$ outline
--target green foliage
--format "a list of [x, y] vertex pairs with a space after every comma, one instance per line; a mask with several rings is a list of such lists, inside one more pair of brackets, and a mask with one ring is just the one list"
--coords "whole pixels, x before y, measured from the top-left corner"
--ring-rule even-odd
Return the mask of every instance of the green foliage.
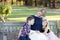
[[3, 9], [3, 5], [0, 4], [0, 14], [4, 14], [2, 13]]
[[9, 15], [12, 11], [12, 7], [11, 6], [6, 4], [5, 5], [1, 5], [0, 3], [0, 16], [4, 17], [4, 18]]

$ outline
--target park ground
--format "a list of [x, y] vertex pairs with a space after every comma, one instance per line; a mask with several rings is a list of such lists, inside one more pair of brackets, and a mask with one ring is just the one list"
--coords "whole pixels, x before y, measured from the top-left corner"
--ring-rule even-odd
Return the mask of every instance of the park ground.
[[[12, 13], [8, 16], [7, 17], [7, 21], [25, 21], [28, 16], [37, 14], [37, 10], [41, 8], [37, 7], [32, 7], [26, 6], [28, 7], [24, 6], [12, 6]], [[46, 8], [47, 12], [46, 13], [46, 18], [49, 20], [60, 20], [60, 9], [52, 9]]]
[[[9, 32], [10, 30], [13, 30], [12, 33], [10, 36], [8, 32], [8, 37], [9, 39], [13, 39], [16, 40], [17, 38], [16, 36], [19, 31], [18, 30], [20, 30], [21, 26], [22, 23], [21, 22], [25, 22], [27, 17], [31, 15], [34, 15], [37, 14], [37, 10], [40, 9], [40, 7], [29, 7], [29, 6], [26, 7], [26, 6], [12, 6], [12, 13], [9, 16], [8, 15], [6, 21]], [[47, 18], [47, 20], [49, 20], [49, 21], [58, 21], [60, 23], [60, 9], [49, 9], [49, 8], [46, 8], [47, 12], [46, 12], [46, 18]], [[4, 30], [2, 28], [6, 28], [6, 26], [4, 26], [0, 23], [3, 26], [0, 26], [0, 29]], [[56, 30], [54, 30], [55, 29], [55, 25], [52, 24], [52, 26], [54, 27], [54, 29], [53, 29], [54, 31]], [[21, 24], [18, 25], [18, 27], [16, 23], [21, 23]], [[0, 40], [3, 38], [0, 36]], [[2, 34], [0, 34], [1, 36]], [[55, 24], [55, 22], [54, 23]], [[14, 24], [16, 24], [14, 25]], [[14, 22], [15, 22], [15, 23]], [[14, 24], [13, 24], [14, 23]], [[58, 24], [58, 23], [57, 23]], [[60, 25], [60, 24], [59, 25]], [[20, 26], [19, 25], [20, 25]], [[60, 26], [59, 26], [60, 27]], [[4, 37], [4, 36], [3, 36]], [[15, 37], [16, 37], [16, 38]]]

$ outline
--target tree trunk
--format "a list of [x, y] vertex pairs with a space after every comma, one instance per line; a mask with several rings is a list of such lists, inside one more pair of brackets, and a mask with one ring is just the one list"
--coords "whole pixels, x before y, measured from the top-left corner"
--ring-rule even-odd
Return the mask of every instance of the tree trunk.
[[35, 7], [35, 1], [32, 1], [32, 6]]
[[35, 0], [35, 6], [37, 6], [37, 1]]
[[3, 1], [1, 0], [0, 0], [1, 3]]
[[29, 6], [32, 6], [32, 0], [29, 0]]
[[39, 6], [39, 0], [36, 0], [36, 6]]
[[47, 7], [48, 1], [48, 0], [43, 1], [46, 3], [44, 3], [45, 5], [43, 6]]
[[25, 4], [27, 6], [28, 5], [28, 1], [26, 0], [24, 0], [25, 2], [24, 6]]
[[51, 9], [51, 0], [48, 0], [48, 4]]
[[3, 6], [5, 2], [3, 1], [5, 0], [2, 0]]
[[53, 0], [52, 3], [52, 8], [55, 8], [55, 0]]
[[12, 1], [11, 5], [12, 3], [13, 5], [13, 0]]

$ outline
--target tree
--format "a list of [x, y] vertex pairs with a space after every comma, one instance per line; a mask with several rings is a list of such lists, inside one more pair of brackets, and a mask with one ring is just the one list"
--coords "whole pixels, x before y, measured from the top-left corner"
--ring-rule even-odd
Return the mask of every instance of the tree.
[[27, 0], [28, 2], [28, 6], [32, 6], [32, 0]]
[[44, 0], [44, 6], [46, 7], [50, 7], [51, 9], [51, 0]]
[[39, 6], [39, 0], [36, 0], [36, 6]]
[[10, 5], [6, 4], [7, 5], [4, 5], [2, 12], [3, 14], [2, 15], [4, 18], [9, 15], [12, 11], [12, 7]]
[[44, 6], [47, 7], [48, 1], [49, 0], [44, 0]]
[[10, 5], [9, 4], [5, 4], [5, 5], [0, 4], [0, 19], [3, 21], [5, 17], [9, 15], [12, 11], [12, 9]]
[[34, 8], [35, 4], [35, 0], [32, 0], [32, 5]]
[[5, 21], [2, 16], [2, 9], [3, 11], [2, 6], [4, 5], [0, 5], [0, 20], [2, 20], [2, 22], [6, 22]]
[[52, 0], [52, 8], [55, 8], [55, 0]]
[[27, 6], [28, 5], [28, 1], [26, 0], [24, 0], [25, 3], [23, 4]]
[[51, 0], [48, 0], [49, 7], [51, 8]]
[[32, 6], [33, 2], [33, 0], [24, 0], [26, 6]]

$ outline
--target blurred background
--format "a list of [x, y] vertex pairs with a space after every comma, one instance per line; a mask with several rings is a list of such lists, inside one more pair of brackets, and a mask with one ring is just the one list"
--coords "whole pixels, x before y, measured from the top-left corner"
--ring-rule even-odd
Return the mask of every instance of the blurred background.
[[38, 9], [42, 8], [46, 8], [47, 13], [46, 11], [46, 17], [49, 22], [50, 27], [52, 31], [56, 34], [56, 36], [60, 37], [60, 0], [0, 0], [0, 40], [17, 40], [18, 33], [20, 29], [23, 25], [25, 22], [27, 17], [31, 15], [35, 15], [36, 14]]

